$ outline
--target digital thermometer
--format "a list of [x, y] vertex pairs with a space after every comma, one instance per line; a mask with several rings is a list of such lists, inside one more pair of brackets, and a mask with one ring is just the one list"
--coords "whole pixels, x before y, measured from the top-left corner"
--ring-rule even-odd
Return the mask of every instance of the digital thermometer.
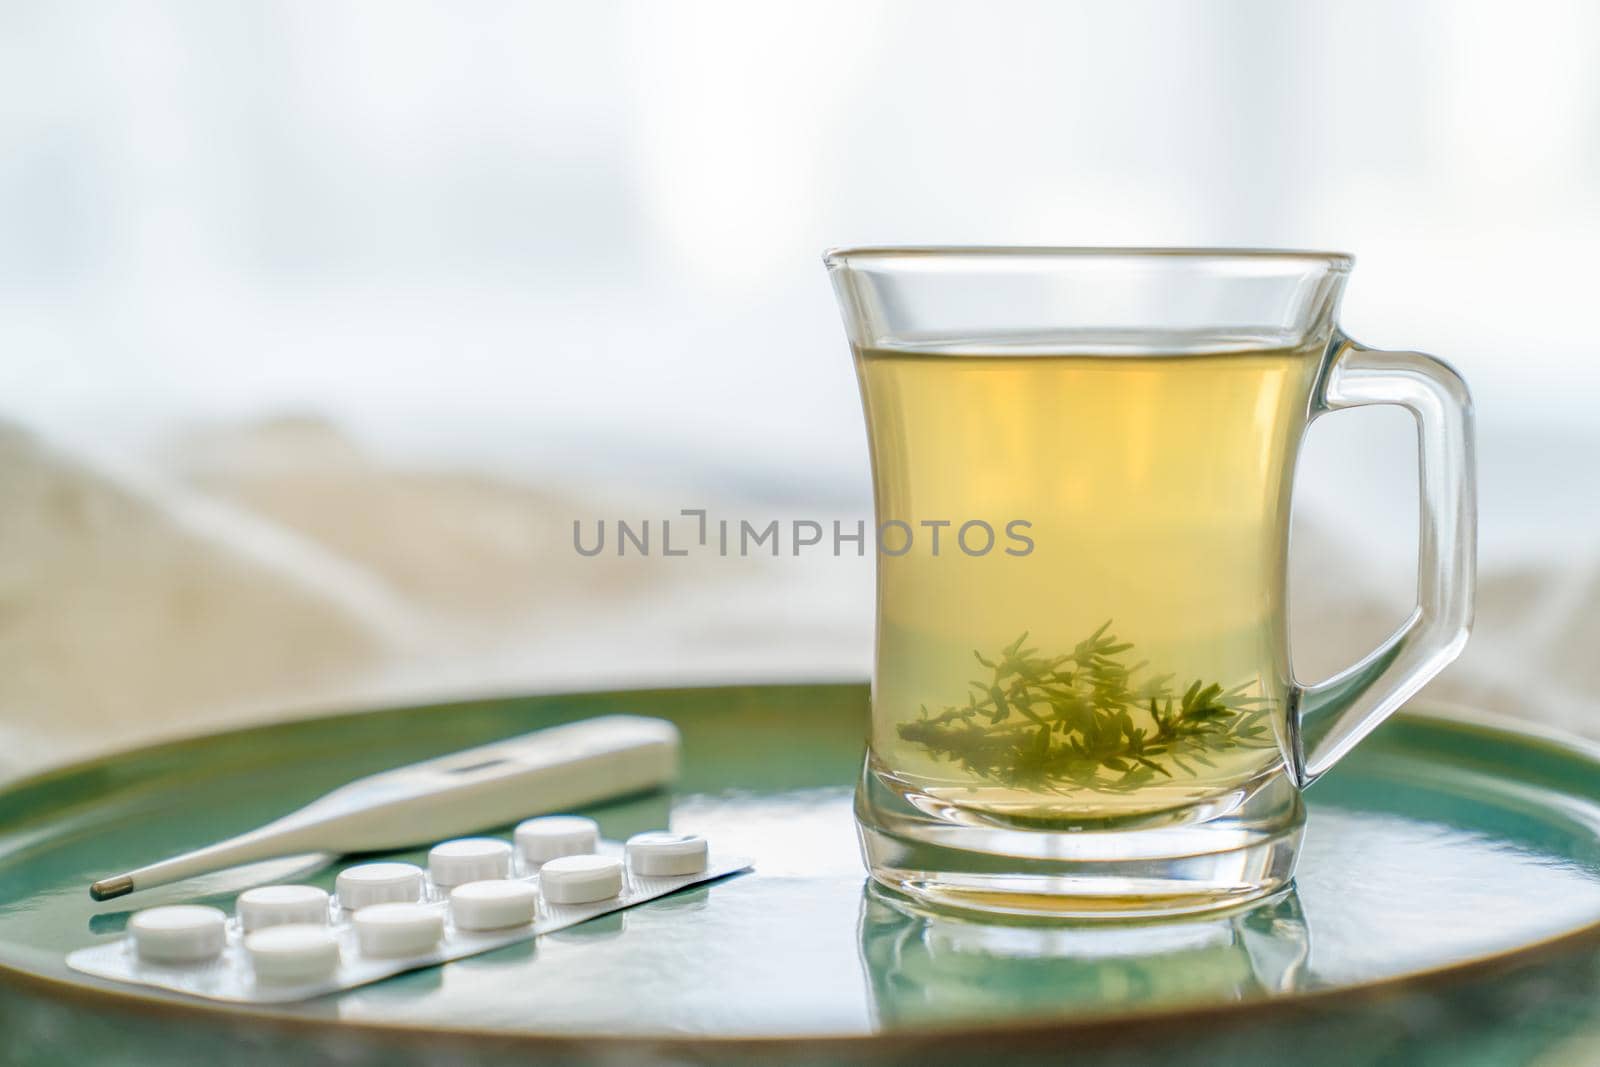
[[306, 852], [350, 853], [402, 848], [661, 787], [675, 779], [680, 738], [676, 726], [664, 720], [630, 715], [610, 715], [553, 727], [358, 779], [267, 825], [210, 846], [95, 882], [89, 889], [93, 899], [104, 900], [239, 864]]

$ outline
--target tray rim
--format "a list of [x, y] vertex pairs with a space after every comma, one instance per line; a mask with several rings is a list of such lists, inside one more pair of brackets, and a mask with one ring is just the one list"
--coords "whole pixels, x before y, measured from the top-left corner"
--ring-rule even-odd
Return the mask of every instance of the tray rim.
[[[1586, 949], [1600, 950], [1600, 918], [1539, 940], [1469, 959], [1342, 987], [1213, 1004], [1099, 1013], [1079, 1019], [1022, 1020], [991, 1024], [934, 1025], [911, 1031], [761, 1035], [545, 1033], [298, 1015], [248, 1006], [122, 989], [112, 983], [72, 981], [0, 961], [0, 991], [8, 986], [92, 1009], [113, 1009], [153, 1017], [223, 1025], [230, 1029], [261, 1027], [304, 1038], [358, 1036], [376, 1041], [440, 1042], [550, 1054], [640, 1054], [657, 1048], [676, 1054], [768, 1054], [803, 1049], [839, 1053], [903, 1052], [909, 1045], [1032, 1041], [1051, 1042], [1063, 1037], [1113, 1043], [1134, 1023], [1150, 1036], [1163, 1036], [1203, 1022], [1208, 1027], [1241, 1025], [1316, 1010], [1336, 1010], [1393, 999], [1519, 970]], [[793, 681], [695, 686], [654, 686], [610, 690], [565, 690], [384, 706], [196, 734], [117, 750], [0, 784], [0, 792], [31, 788], [132, 755], [151, 755], [199, 744], [216, 737], [264, 732], [331, 719], [357, 718], [374, 712], [419, 713], [441, 708], [496, 704], [511, 700], [783, 688], [864, 688], [866, 683], [832, 680], [811, 683]], [[1600, 744], [1558, 729], [1457, 703], [1425, 701], [1399, 710], [1394, 717], [1509, 738], [1600, 766]]]

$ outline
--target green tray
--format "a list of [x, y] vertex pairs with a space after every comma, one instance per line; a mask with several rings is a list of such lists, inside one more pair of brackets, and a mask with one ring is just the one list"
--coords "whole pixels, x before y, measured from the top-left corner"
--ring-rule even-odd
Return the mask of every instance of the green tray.
[[[721, 1063], [1025, 1063], [1092, 1054], [1120, 1064], [1198, 1062], [1315, 1064], [1593, 1062], [1600, 1057], [1600, 762], [1595, 749], [1464, 715], [1405, 713], [1387, 724], [1309, 794], [1311, 817], [1296, 893], [1235, 916], [1155, 925], [1032, 926], [919, 915], [895, 898], [865, 887], [848, 803], [865, 725], [865, 688], [830, 684], [542, 696], [360, 713], [253, 729], [152, 747], [55, 772], [0, 791], [0, 1054], [34, 1062], [362, 1062]], [[120, 935], [130, 908], [193, 899], [227, 906], [247, 886], [291, 879], [330, 886], [336, 869], [293, 859], [254, 865], [96, 905], [85, 890], [93, 878], [240, 832], [359, 775], [539, 727], [614, 710], [668, 717], [684, 731], [685, 770], [677, 791], [592, 809], [609, 838], [666, 824], [707, 832], [720, 848], [756, 855], [756, 872], [698, 888], [525, 944], [288, 1008], [245, 1011], [94, 981], [64, 968], [66, 951]]]

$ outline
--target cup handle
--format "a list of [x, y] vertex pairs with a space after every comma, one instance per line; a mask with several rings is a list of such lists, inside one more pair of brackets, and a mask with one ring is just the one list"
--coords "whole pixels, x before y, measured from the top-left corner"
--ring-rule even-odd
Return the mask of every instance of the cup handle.
[[1416, 606], [1404, 624], [1375, 651], [1350, 668], [1319, 684], [1294, 687], [1295, 709], [1290, 717], [1295, 778], [1302, 788], [1316, 780], [1387, 717], [1460, 654], [1472, 623], [1476, 564], [1476, 487], [1472, 403], [1466, 383], [1447, 363], [1422, 353], [1368, 349], [1340, 334], [1333, 340], [1334, 353], [1313, 410], [1313, 418], [1334, 410], [1377, 404], [1399, 405], [1412, 413], [1418, 427], [1421, 510]]

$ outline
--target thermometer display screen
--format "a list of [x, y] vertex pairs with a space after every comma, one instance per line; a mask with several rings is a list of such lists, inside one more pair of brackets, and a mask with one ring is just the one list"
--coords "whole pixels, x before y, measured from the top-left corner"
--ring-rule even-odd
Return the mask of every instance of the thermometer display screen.
[[511, 762], [504, 758], [494, 758], [463, 766], [450, 768], [445, 772], [451, 774], [466, 774], [504, 765]]

